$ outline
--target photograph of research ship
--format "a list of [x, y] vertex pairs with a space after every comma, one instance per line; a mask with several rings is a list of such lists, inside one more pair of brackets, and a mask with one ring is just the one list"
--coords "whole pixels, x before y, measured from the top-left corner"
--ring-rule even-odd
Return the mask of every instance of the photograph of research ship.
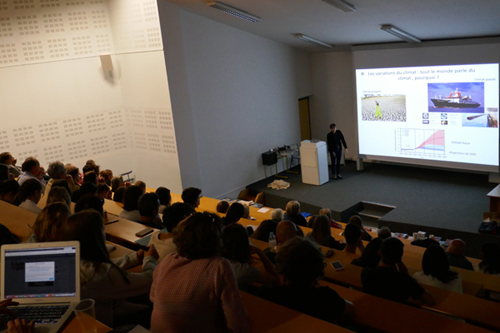
[[458, 91], [458, 87], [453, 93], [452, 91], [448, 97], [440, 98], [435, 97], [435, 98], [431, 100], [436, 108], [478, 108], [481, 104], [473, 100], [470, 95], [462, 97], [461, 92]]

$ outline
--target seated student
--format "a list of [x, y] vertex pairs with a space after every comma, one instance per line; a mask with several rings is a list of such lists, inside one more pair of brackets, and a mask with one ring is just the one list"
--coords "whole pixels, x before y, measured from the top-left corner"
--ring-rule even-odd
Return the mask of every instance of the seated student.
[[278, 272], [284, 276], [285, 282], [284, 286], [263, 287], [259, 289], [258, 296], [314, 317], [333, 323], [338, 323], [343, 316], [353, 316], [355, 312], [355, 306], [350, 302], [343, 299], [332, 289], [326, 286], [318, 287], [318, 281], [325, 273], [325, 263], [323, 254], [316, 244], [306, 238], [299, 237], [295, 237], [280, 248], [276, 258]]
[[[290, 221], [285, 220], [279, 223], [276, 228], [276, 241], [279, 246], [283, 245], [283, 244], [297, 236], [302, 236], [298, 230], [299, 229], [296, 224]], [[276, 262], [276, 254], [279, 247], [277, 249], [273, 249], [269, 247], [264, 250], [264, 252], [269, 259], [270, 259], [273, 264]]]
[[138, 186], [142, 189], [143, 193], [146, 193], [146, 183], [142, 181], [138, 180], [140, 181], [136, 181], [134, 185], [137, 186]]
[[324, 215], [328, 217], [330, 222], [330, 226], [333, 228], [340, 229], [342, 229], [342, 225], [334, 221], [332, 217], [332, 213], [330, 209], [326, 208], [324, 208], [319, 211], [320, 216], [321, 215]]
[[325, 215], [321, 215], [315, 217], [312, 228], [313, 230], [309, 233], [306, 236], [320, 245], [335, 249], [342, 250], [346, 247], [346, 244], [342, 244], [336, 241], [331, 235], [330, 219]]
[[[249, 243], [248, 233], [242, 225], [238, 224], [231, 224], [223, 229], [222, 236], [222, 248], [221, 255], [230, 261], [235, 274], [239, 289], [247, 292], [254, 282], [264, 284], [276, 284], [280, 281], [274, 266], [261, 249]], [[257, 254], [264, 267], [265, 272], [261, 272], [258, 268], [253, 265], [253, 261], [252, 254]]]
[[[104, 227], [102, 217], [96, 212], [92, 210], [87, 210], [72, 215], [67, 221], [64, 227], [60, 230], [63, 240], [76, 240], [80, 242], [81, 266], [81, 299], [89, 298], [95, 300], [95, 309], [96, 319], [111, 327], [126, 324], [143, 324], [142, 318], [149, 317], [148, 306], [124, 302], [125, 299], [149, 293], [151, 287], [153, 272], [157, 265], [158, 254], [152, 245], [146, 253], [142, 250], [122, 257], [111, 260], [105, 245]], [[130, 273], [125, 270], [138, 265], [142, 262], [142, 273]]]
[[391, 231], [388, 227], [384, 226], [379, 229], [377, 235], [378, 233], [378, 238], [381, 238], [383, 240], [387, 238], [392, 237], [392, 235]]
[[433, 286], [439, 288], [461, 293], [463, 292], [462, 287], [462, 281], [458, 273], [451, 270], [448, 261], [445, 250], [436, 244], [431, 244], [425, 251], [422, 260], [422, 271], [414, 273], [413, 277], [418, 283]]
[[11, 174], [15, 177], [18, 177], [21, 173], [20, 169], [16, 166], [17, 161], [18, 160], [13, 157], [11, 153], [7, 152], [4, 152], [0, 154], [0, 165], [4, 165], [7, 166], [8, 170], [7, 172]]
[[4, 181], [10, 179], [14, 179], [15, 177], [11, 174], [8, 171], [8, 166], [4, 165], [0, 165], [0, 181]]
[[283, 219], [294, 223], [298, 226], [306, 226], [307, 222], [305, 218], [300, 213], [300, 203], [297, 201], [289, 201], [286, 206], [285, 214], [284, 215]]
[[381, 245], [383, 241], [381, 238], [377, 237], [370, 241], [359, 258], [356, 258], [350, 263], [361, 267], [370, 267], [374, 268], [378, 266], [380, 261], [380, 253], [379, 255]]
[[123, 201], [124, 206], [122, 211], [119, 216], [126, 219], [137, 222], [140, 220], [140, 213], [138, 207], [138, 203], [139, 199], [143, 193], [142, 189], [138, 186], [134, 185], [127, 188], [126, 189], [124, 194]]
[[117, 189], [121, 187], [125, 187], [122, 176], [116, 176], [112, 178], [111, 183], [111, 189], [113, 193], [116, 192]]
[[160, 203], [159, 210], [159, 214], [163, 214], [165, 208], [171, 205], [171, 195], [170, 190], [164, 187], [158, 187], [156, 191], [155, 192], [159, 197]]
[[80, 169], [75, 166], [71, 165], [65, 165], [66, 170], [68, 175], [70, 175], [73, 179], [74, 184], [79, 186], [80, 184], [81, 186], [82, 180], [83, 180], [79, 170]]
[[92, 160], [88, 160], [85, 165], [82, 169], [82, 171], [84, 174], [91, 171], [95, 172], [98, 175], [100, 172], [99, 168], [101, 168]]
[[362, 234], [360, 228], [355, 224], [347, 224], [344, 231], [344, 236], [347, 244], [344, 250], [349, 253], [355, 254], [357, 248], [359, 251], [361, 255], [364, 251], [364, 245], [361, 237]]
[[253, 233], [250, 237], [251, 238], [259, 240], [264, 242], [268, 242], [271, 231], [275, 236], [276, 234], [276, 230], [278, 223], [273, 219], [269, 219], [261, 222], [261, 223], [258, 227]]
[[0, 183], [0, 200], [12, 204], [15, 202], [20, 190], [20, 187], [17, 181], [13, 180], [6, 180], [1, 182]]
[[[55, 181], [54, 181], [52, 185], [52, 188], [57, 187], [61, 187], [67, 190], [71, 197], [72, 192], [70, 187], [67, 181], [65, 180], [59, 179]], [[47, 187], [46, 189], [46, 193], [44, 194], [47, 194], [51, 191], [47, 192]]]
[[220, 200], [222, 201], [219, 201], [216, 207], [216, 212], [223, 214], [226, 214], [230, 205], [229, 206], [229, 202], [224, 200]]
[[155, 193], [145, 193], [140, 196], [138, 203], [138, 209], [140, 214], [139, 223], [146, 225], [153, 228], [162, 229], [161, 219], [158, 214], [159, 206], [159, 196]]
[[66, 189], [62, 187], [52, 187], [49, 193], [48, 194], [46, 203], [47, 205], [56, 202], [62, 202], [66, 203], [69, 208], [71, 204], [71, 198]]
[[453, 239], [450, 243], [446, 251], [446, 254], [448, 258], [450, 266], [458, 267], [469, 270], [473, 270], [473, 266], [471, 262], [465, 257], [466, 245], [464, 241], [460, 239]]
[[367, 241], [371, 241], [373, 237], [365, 230], [363, 226], [361, 217], [357, 215], [354, 215], [350, 217], [348, 224], [353, 224], [357, 225], [360, 229], [362, 234], [361, 235], [362, 240]]
[[88, 171], [84, 173], [83, 181], [84, 183], [87, 182], [92, 183], [96, 185], [97, 185], [98, 181], [98, 175], [96, 172], [92, 171]]
[[181, 221], [191, 215], [191, 206], [185, 203], [178, 202], [166, 208], [164, 212], [162, 224], [167, 230], [155, 231], [151, 236], [150, 241], [148, 246], [154, 245], [158, 252], [159, 256], [158, 263], [168, 254], [173, 252], [177, 252], [176, 246], [173, 242], [173, 231]]
[[236, 279], [229, 261], [219, 256], [221, 243], [220, 236], [221, 220], [217, 215], [206, 213], [196, 213], [183, 220], [174, 230], [174, 242], [177, 247], [178, 253], [171, 253], [164, 258], [154, 273], [150, 295], [150, 299], [154, 305], [151, 320], [151, 329], [152, 333], [175, 332], [249, 332], [251, 321], [243, 306], [237, 285]]
[[482, 245], [482, 249], [481, 254], [483, 260], [479, 264], [474, 267], [474, 270], [482, 273], [500, 276], [500, 248], [499, 244], [491, 242], [487, 242]]
[[245, 212], [244, 207], [243, 205], [237, 202], [233, 202], [235, 203], [231, 204], [227, 212], [225, 217], [222, 218], [224, 226], [227, 226], [234, 223], [238, 223], [238, 222], [243, 216]]
[[277, 222], [278, 223], [282, 221], [283, 219], [283, 210], [279, 208], [276, 208], [271, 211], [271, 219]]
[[200, 189], [192, 187], [190, 187], [183, 190], [181, 197], [183, 201], [184, 202], [188, 204], [192, 207], [192, 213], [194, 213], [196, 208], [199, 206], [202, 191]]
[[102, 170], [99, 174], [99, 177], [103, 179], [105, 184], [108, 186], [111, 186], [111, 181], [113, 178], [113, 173], [111, 170], [107, 169], [104, 169], [106, 170]]
[[63, 163], [57, 161], [49, 164], [47, 172], [51, 179], [49, 181], [46, 186], [47, 193], [49, 193], [51, 188], [53, 184], [56, 180], [64, 180], [68, 183], [70, 190], [69, 194], [70, 194], [79, 189], [79, 185], [75, 184], [72, 176], [68, 175]]
[[75, 205], [74, 212], [77, 213], [82, 211], [91, 209], [96, 211], [97, 212], [102, 216], [104, 216], [104, 209], [103, 207], [104, 203], [103, 199], [94, 194], [86, 194], [78, 200], [78, 201]]
[[29, 179], [23, 183], [23, 184], [20, 188], [20, 193], [18, 197], [18, 200], [20, 203], [19, 207], [38, 214], [43, 210], [39, 207], [37, 205], [41, 198], [42, 192], [41, 194], [42, 188], [41, 184], [37, 180], [33, 179]]
[[43, 177], [44, 177], [45, 171], [40, 165], [39, 161], [33, 157], [28, 157], [22, 165], [22, 172], [17, 181], [21, 186], [25, 180], [30, 179], [37, 179], [41, 183], [42, 187], [42, 193], [45, 193], [46, 182]]
[[380, 265], [375, 268], [366, 267], [362, 269], [361, 280], [364, 292], [382, 298], [401, 303], [405, 303], [409, 297], [430, 305], [434, 304], [434, 299], [424, 288], [419, 285], [417, 281], [409, 276], [407, 268], [402, 262], [404, 244], [399, 239], [391, 237], [383, 241], [380, 251], [381, 257]]
[[31, 237], [31, 241], [36, 242], [47, 242], [62, 241], [61, 230], [71, 214], [68, 206], [62, 202], [56, 202], [51, 204], [47, 204], [42, 211], [37, 217], [33, 226], [33, 236]]
[[125, 187], [120, 187], [114, 192], [113, 197], [113, 201], [121, 203], [123, 203], [124, 194], [126, 189]]
[[103, 199], [111, 199], [111, 192], [109, 188], [106, 184], [102, 183], [97, 185], [97, 189], [96, 194], [97, 196]]
[[74, 192], [71, 198], [73, 202], [77, 202], [80, 198], [88, 194], [96, 195], [97, 193], [97, 186], [95, 183], [91, 182], [85, 182], [81, 185], [80, 189]]

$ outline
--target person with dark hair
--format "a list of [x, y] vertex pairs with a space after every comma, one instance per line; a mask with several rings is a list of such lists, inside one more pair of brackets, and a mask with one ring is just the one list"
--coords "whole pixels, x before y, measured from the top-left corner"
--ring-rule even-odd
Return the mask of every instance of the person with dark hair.
[[359, 227], [355, 224], [347, 224], [344, 231], [344, 236], [347, 244], [345, 248], [345, 251], [349, 253], [355, 254], [357, 249], [359, 250], [360, 254], [362, 254], [364, 250], [364, 245], [361, 236], [362, 233]]
[[111, 186], [111, 181], [113, 178], [113, 174], [112, 170], [106, 169], [99, 173], [99, 176], [103, 179], [105, 184], [109, 187]]
[[432, 244], [427, 247], [422, 258], [422, 271], [414, 273], [413, 277], [418, 283], [433, 286], [439, 288], [461, 293], [463, 292], [462, 285], [462, 280], [457, 272], [450, 270], [449, 262], [444, 249], [436, 244]]
[[138, 204], [139, 199], [143, 193], [142, 189], [138, 186], [134, 185], [127, 188], [124, 193], [123, 202], [124, 206], [122, 211], [119, 216], [126, 219], [137, 222], [140, 220], [140, 214]]
[[474, 267], [474, 270], [482, 273], [500, 276], [500, 244], [491, 242], [487, 242], [482, 245], [481, 255], [483, 259], [478, 265]]
[[98, 175], [96, 172], [92, 171], [88, 171], [84, 173], [83, 183], [87, 182], [92, 183], [96, 185], [97, 185], [98, 181]]
[[353, 224], [357, 225], [360, 229], [362, 234], [361, 235], [361, 239], [365, 241], [371, 241], [373, 237], [365, 230], [363, 225], [361, 217], [358, 215], [354, 215], [352, 216], [351, 216], [348, 222], [348, 224]]
[[392, 235], [391, 230], [386, 226], [384, 226], [379, 229], [377, 235], [378, 233], [378, 238], [381, 238], [383, 240], [387, 238], [392, 237]]
[[42, 193], [45, 193], [46, 182], [43, 177], [45, 173], [44, 169], [41, 167], [39, 162], [36, 158], [32, 157], [28, 157], [22, 165], [22, 172], [17, 181], [21, 186], [26, 180], [31, 179], [36, 179], [41, 183], [42, 187]]
[[160, 229], [162, 228], [161, 220], [158, 215], [159, 205], [159, 196], [155, 193], [145, 193], [140, 196], [138, 203], [138, 209], [140, 214], [139, 223], [155, 228]]
[[97, 189], [96, 194], [97, 196], [103, 199], [111, 199], [111, 193], [110, 189], [107, 184], [101, 183], [97, 185]]
[[46, 186], [46, 193], [49, 193], [51, 188], [55, 181], [62, 180], [67, 182], [68, 186], [68, 192], [71, 196], [72, 193], [80, 188], [77, 184], [75, 184], [72, 176], [68, 175], [63, 163], [59, 161], [49, 163], [49, 166], [47, 172], [51, 179], [49, 181]]
[[65, 167], [68, 175], [70, 175], [73, 179], [74, 184], [79, 186], [82, 181], [82, 177], [79, 170], [80, 169], [73, 165], [66, 165]]
[[328, 151], [330, 155], [331, 159], [331, 167], [334, 181], [335, 180], [344, 178], [340, 174], [340, 166], [342, 155], [342, 146], [348, 151], [347, 145], [343, 135], [341, 131], [336, 129], [336, 123], [331, 123], [330, 126], [330, 131], [327, 135], [327, 141]]
[[278, 224], [279, 223], [272, 219], [268, 219], [261, 222], [260, 224], [254, 232], [250, 237], [251, 238], [266, 242], [268, 242], [271, 231], [275, 236], [276, 234], [276, 229]]
[[458, 267], [469, 270], [474, 270], [472, 263], [465, 257], [466, 248], [466, 244], [463, 240], [459, 239], [455, 239], [451, 241], [446, 250], [446, 255], [447, 255], [450, 266]]
[[75, 205], [74, 212], [77, 213], [82, 211], [91, 209], [96, 211], [97, 212], [102, 216], [104, 215], [104, 211], [103, 207], [104, 203], [104, 199], [101, 198], [94, 194], [89, 193], [81, 197]]
[[126, 189], [125, 187], [120, 187], [114, 192], [113, 197], [113, 201], [121, 203], [123, 203], [124, 194]]
[[335, 249], [342, 250], [346, 247], [346, 244], [342, 244], [336, 241], [331, 235], [330, 219], [325, 215], [318, 215], [314, 220], [312, 227], [313, 230], [308, 234], [306, 236], [320, 245]]
[[14, 177], [13, 175], [9, 173], [8, 166], [4, 165], [0, 165], [0, 181], [4, 181], [10, 179], [14, 179]]
[[184, 202], [192, 206], [192, 212], [194, 213], [196, 208], [199, 206], [202, 191], [200, 189], [192, 187], [190, 187], [183, 190], [181, 197], [183, 201]]
[[167, 255], [173, 252], [177, 252], [176, 246], [173, 242], [173, 231], [180, 222], [191, 215], [191, 206], [185, 203], [177, 202], [166, 208], [163, 214], [163, 222], [164, 230], [154, 232], [151, 236], [150, 241], [148, 246], [154, 245], [158, 252], [159, 256], [158, 263]]
[[231, 224], [236, 223], [244, 216], [245, 212], [244, 206], [238, 202], [234, 202], [234, 203], [230, 205], [227, 212], [225, 217], [223, 218], [223, 222], [224, 226], [227, 226]]
[[378, 266], [374, 268], [367, 267], [363, 268], [361, 275], [361, 279], [363, 290], [366, 293], [400, 303], [405, 303], [409, 297], [431, 305], [435, 303], [433, 297], [424, 288], [419, 285], [417, 281], [408, 275], [408, 270], [402, 261], [404, 244], [397, 238], [390, 237], [383, 241], [380, 251], [381, 256], [381, 260]]
[[290, 221], [294, 223], [298, 226], [307, 226], [307, 222], [303, 215], [300, 214], [300, 204], [298, 201], [292, 200], [287, 203], [284, 216], [283, 215], [283, 220], [285, 220]]
[[0, 200], [3, 201], [13, 204], [15, 202], [20, 190], [20, 186], [17, 181], [13, 180], [7, 180], [0, 182]]
[[42, 192], [41, 194], [42, 188], [41, 184], [37, 180], [33, 179], [28, 179], [30, 180], [25, 181], [20, 188], [20, 192], [18, 197], [18, 201], [20, 203], [19, 207], [38, 214], [43, 210], [37, 205], [41, 198]]
[[49, 193], [48, 192], [46, 203], [47, 205], [56, 202], [61, 202], [65, 203], [69, 208], [71, 204], [71, 198], [67, 191], [64, 187], [52, 187]]
[[[57, 179], [59, 180], [55, 180], [52, 185], [52, 188], [57, 187], [61, 187], [65, 189], [71, 197], [72, 192], [70, 187], [67, 181], [62, 179]], [[46, 191], [46, 194], [50, 192], [51, 191], [47, 192]], [[78, 189], [80, 188], [79, 186]], [[46, 190], [47, 191], [47, 187]]]
[[159, 214], [163, 214], [165, 208], [171, 205], [171, 195], [170, 190], [164, 187], [158, 187], [156, 191], [155, 192], [159, 197], [160, 203], [159, 210]]
[[173, 231], [173, 237], [178, 253], [172, 253], [166, 256], [159, 265], [154, 274], [150, 295], [150, 299], [154, 304], [153, 313], [151, 319], [151, 329], [152, 333], [181, 331], [188, 332], [249, 332], [251, 321], [243, 306], [239, 292], [235, 276], [230, 263], [225, 259], [219, 256], [221, 242], [220, 237], [221, 220], [217, 215], [206, 213], [195, 213], [180, 223]]
[[216, 212], [223, 214], [226, 214], [229, 208], [229, 202], [224, 200], [220, 200], [217, 205], [216, 208]]
[[79, 190], [74, 192], [72, 196], [72, 200], [73, 202], [77, 202], [80, 198], [88, 194], [96, 195], [97, 191], [97, 186], [95, 183], [89, 182], [84, 182], [81, 186]]
[[379, 253], [383, 240], [378, 237], [369, 242], [365, 249], [360, 257], [353, 260], [350, 264], [356, 265], [362, 267], [370, 267], [374, 268], [378, 266], [380, 262], [380, 257]]
[[143, 193], [146, 193], [146, 183], [142, 181], [138, 180], [139, 181], [136, 181], [134, 185], [138, 186], [142, 189]]
[[332, 289], [326, 286], [318, 286], [319, 279], [325, 274], [325, 266], [324, 256], [317, 244], [306, 238], [296, 237], [282, 245], [278, 253], [276, 259], [278, 272], [284, 276], [285, 282], [284, 286], [264, 287], [260, 288], [258, 292], [258, 296], [287, 307], [314, 317], [333, 323], [338, 323], [343, 316], [353, 316], [355, 312], [355, 306], [350, 302], [343, 299]]
[[84, 174], [90, 171], [94, 171], [96, 174], [97, 176], [100, 172], [100, 166], [99, 166], [92, 160], [88, 160], [85, 165], [82, 169], [82, 170]]
[[319, 211], [319, 215], [324, 215], [328, 217], [330, 222], [330, 226], [333, 228], [338, 229], [342, 229], [342, 225], [333, 220], [331, 210], [327, 208], [324, 208]]
[[[157, 265], [158, 254], [152, 245], [147, 252], [141, 250], [116, 259], [110, 259], [106, 246], [104, 234], [104, 224], [100, 214], [92, 210], [86, 210], [75, 214], [68, 218], [66, 225], [60, 230], [63, 240], [76, 240], [80, 242], [81, 270], [81, 299], [95, 299], [95, 309], [96, 319], [111, 327], [127, 324], [139, 324], [144, 323], [138, 318], [148, 317], [150, 312], [148, 306], [124, 302], [124, 299], [149, 293], [151, 287], [153, 272]], [[126, 270], [143, 262], [142, 273], [131, 273]]]
[[111, 189], [113, 193], [116, 192], [117, 189], [121, 187], [124, 187], [124, 184], [122, 176], [116, 176], [112, 178], [111, 183]]
[[17, 161], [18, 160], [13, 157], [11, 153], [7, 152], [4, 152], [0, 154], [0, 165], [2, 165], [6, 166], [8, 171], [7, 172], [11, 174], [15, 177], [18, 177], [21, 173], [20, 169], [16, 166]]
[[[242, 225], [238, 224], [232, 224], [223, 228], [222, 237], [222, 256], [230, 261], [235, 274], [239, 289], [244, 291], [248, 291], [251, 285], [255, 282], [263, 284], [278, 284], [279, 278], [274, 266], [261, 249], [249, 243], [248, 233]], [[257, 254], [264, 267], [265, 272], [261, 272], [258, 268], [253, 265], [253, 261], [252, 254]]]

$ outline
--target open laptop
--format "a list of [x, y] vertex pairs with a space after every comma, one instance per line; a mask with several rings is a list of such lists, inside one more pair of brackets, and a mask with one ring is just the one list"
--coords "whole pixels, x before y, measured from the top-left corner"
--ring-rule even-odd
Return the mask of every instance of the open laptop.
[[[80, 300], [80, 249], [78, 241], [69, 241], [65, 242], [27, 243], [1, 246], [1, 299], [11, 299], [20, 305], [7, 308], [14, 312], [18, 317], [35, 321], [35, 332], [53, 333], [60, 331], [71, 316], [76, 305]], [[6, 332], [6, 326], [2, 326], [0, 332]]]

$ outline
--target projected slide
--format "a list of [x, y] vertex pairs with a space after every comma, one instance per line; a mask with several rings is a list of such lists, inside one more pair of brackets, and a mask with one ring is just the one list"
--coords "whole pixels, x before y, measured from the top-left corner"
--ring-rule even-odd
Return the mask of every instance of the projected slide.
[[418, 159], [418, 164], [425, 164], [425, 161], [431, 161], [428, 165], [439, 165], [440, 161], [450, 166], [448, 162], [482, 166], [478, 170], [498, 171], [499, 159], [499, 133], [498, 124], [499, 102], [499, 64], [469, 64], [460, 65], [394, 68], [356, 69], [356, 76], [359, 152], [361, 157], [382, 160], [396, 161], [410, 159]]

